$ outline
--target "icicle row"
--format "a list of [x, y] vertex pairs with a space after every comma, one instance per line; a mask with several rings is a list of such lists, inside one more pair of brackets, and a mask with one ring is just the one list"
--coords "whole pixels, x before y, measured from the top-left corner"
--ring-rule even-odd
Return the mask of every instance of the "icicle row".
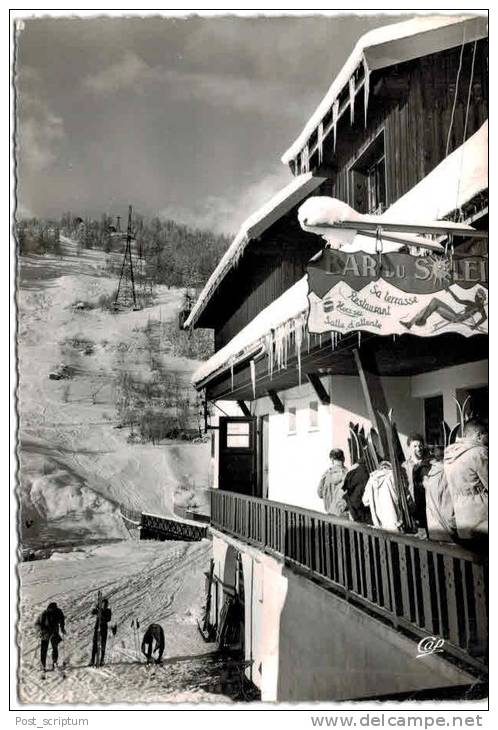
[[349, 93], [350, 115], [350, 120], [352, 126], [354, 123], [354, 118], [355, 96], [355, 79], [354, 74], [349, 80]]
[[336, 148], [337, 129], [337, 125], [339, 106], [339, 101], [337, 100], [333, 102], [332, 109], [333, 130], [334, 138], [334, 153]]
[[364, 76], [364, 117], [365, 129], [367, 126], [367, 116], [369, 99], [370, 83], [370, 71], [365, 57], [363, 58]]

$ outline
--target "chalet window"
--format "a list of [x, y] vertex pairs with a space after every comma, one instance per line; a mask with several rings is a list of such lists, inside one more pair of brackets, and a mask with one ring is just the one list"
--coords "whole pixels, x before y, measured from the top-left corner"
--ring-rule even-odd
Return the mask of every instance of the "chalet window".
[[362, 153], [358, 159], [350, 169], [350, 203], [359, 213], [381, 213], [387, 208], [386, 180], [386, 163], [383, 130], [368, 147]]
[[227, 425], [226, 444], [227, 448], [249, 448], [250, 444], [249, 426], [249, 422], [239, 422], [229, 421]]
[[296, 407], [292, 407], [288, 409], [288, 434], [295, 434], [296, 432]]
[[318, 401], [313, 401], [309, 403], [309, 429], [312, 430], [318, 429], [319, 424], [318, 421]]

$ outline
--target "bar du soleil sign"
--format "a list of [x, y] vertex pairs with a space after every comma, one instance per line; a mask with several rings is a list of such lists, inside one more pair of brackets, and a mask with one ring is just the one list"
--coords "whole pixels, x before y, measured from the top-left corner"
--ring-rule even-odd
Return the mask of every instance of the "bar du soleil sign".
[[434, 254], [416, 257], [406, 253], [384, 253], [380, 259], [365, 252], [345, 253], [338, 250], [324, 249], [321, 254], [308, 264], [309, 305], [308, 328], [311, 333], [366, 331], [382, 335], [404, 334], [408, 332], [414, 335], [428, 337], [450, 332], [468, 336], [488, 333], [488, 260], [483, 256], [450, 257]]

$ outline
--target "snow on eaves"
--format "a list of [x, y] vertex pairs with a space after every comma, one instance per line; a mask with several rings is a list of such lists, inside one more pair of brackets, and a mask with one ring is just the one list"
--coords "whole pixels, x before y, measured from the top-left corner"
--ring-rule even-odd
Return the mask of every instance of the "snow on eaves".
[[394, 222], [409, 220], [420, 223], [424, 221], [441, 219], [463, 206], [478, 194], [488, 188], [488, 120], [465, 143], [455, 150], [415, 186], [390, 206], [383, 216], [383, 220]]
[[281, 159], [284, 164], [289, 164], [305, 147], [314, 131], [318, 129], [324, 118], [333, 107], [339, 95], [349, 82], [358, 67], [363, 64], [367, 75], [373, 70], [383, 68], [459, 45], [463, 42], [470, 42], [487, 36], [487, 20], [485, 16], [446, 16], [428, 15], [374, 29], [361, 37], [344, 65], [315, 111], [310, 118], [299, 136], [283, 155]]
[[266, 230], [306, 196], [324, 182], [324, 178], [313, 176], [310, 172], [293, 178], [289, 184], [283, 188], [264, 205], [245, 220], [234, 239], [208, 280], [197, 300], [188, 318], [185, 322], [184, 327], [186, 329], [194, 325], [212, 296], [230, 269], [236, 265], [250, 240], [257, 238]]
[[249, 352], [264, 347], [265, 339], [269, 332], [306, 313], [308, 308], [308, 286], [307, 275], [305, 275], [263, 310], [231, 340], [208, 360], [201, 365], [192, 377], [192, 383], [196, 385], [235, 362]]

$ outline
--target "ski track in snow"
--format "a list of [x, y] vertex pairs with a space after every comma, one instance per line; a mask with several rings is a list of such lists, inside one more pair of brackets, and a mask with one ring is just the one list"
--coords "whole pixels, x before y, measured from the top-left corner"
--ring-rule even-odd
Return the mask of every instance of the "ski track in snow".
[[[205, 574], [209, 561], [211, 544], [206, 540], [199, 543], [167, 542], [126, 543], [89, 549], [86, 557], [71, 556], [63, 560], [53, 559], [20, 564], [21, 593], [19, 634], [21, 650], [20, 700], [29, 703], [87, 703], [173, 701], [227, 701], [223, 691], [228, 678], [218, 657], [213, 656], [214, 645], [206, 644], [198, 632], [196, 622], [201, 617]], [[35, 626], [36, 618], [50, 601], [55, 601], [63, 609], [66, 619], [66, 637], [60, 648], [60, 663], [67, 662], [65, 671], [47, 672], [46, 679], [42, 679], [39, 660], [39, 640]], [[94, 619], [90, 612], [96, 603], [98, 588], [108, 598], [112, 614], [112, 623], [118, 626], [116, 637], [109, 632], [105, 666], [98, 669], [88, 667], [91, 651]], [[139, 649], [145, 628], [153, 621], [161, 624], [165, 630], [166, 644], [163, 664], [146, 667]], [[140, 624], [138, 635], [130, 625], [137, 618]]]

